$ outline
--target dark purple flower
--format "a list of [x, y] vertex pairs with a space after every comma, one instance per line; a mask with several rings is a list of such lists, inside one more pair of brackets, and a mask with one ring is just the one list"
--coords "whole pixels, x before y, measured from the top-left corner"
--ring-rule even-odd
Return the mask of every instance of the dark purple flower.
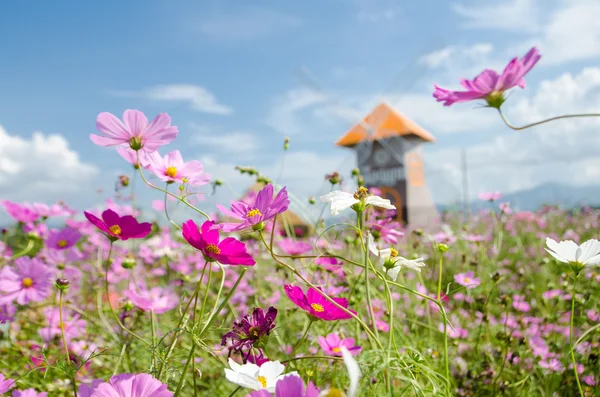
[[222, 336], [222, 346], [229, 345], [229, 355], [233, 352], [242, 354], [244, 363], [248, 360], [248, 356], [252, 353], [252, 348], [261, 348], [265, 346], [270, 333], [275, 327], [275, 319], [277, 315], [277, 309], [271, 306], [266, 313], [260, 308], [254, 308], [252, 315], [247, 315], [239, 320], [234, 321], [233, 330]]
[[284, 186], [273, 198], [274, 190], [272, 184], [267, 184], [262, 190], [257, 193], [255, 201], [250, 203], [241, 201], [232, 203], [230, 211], [218, 203], [217, 208], [228, 217], [238, 220], [240, 222], [227, 222], [220, 225], [223, 230], [228, 232], [241, 230], [250, 228], [254, 230], [263, 230], [267, 222], [274, 218], [277, 214], [281, 214], [287, 210], [290, 202], [286, 188]]

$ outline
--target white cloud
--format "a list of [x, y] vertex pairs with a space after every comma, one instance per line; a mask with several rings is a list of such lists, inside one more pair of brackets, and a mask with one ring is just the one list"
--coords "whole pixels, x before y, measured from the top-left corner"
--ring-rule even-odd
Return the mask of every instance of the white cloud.
[[212, 151], [216, 151], [225, 155], [249, 156], [256, 152], [260, 149], [262, 141], [260, 137], [250, 132], [246, 131], [220, 132], [204, 126], [196, 126], [193, 127], [196, 132], [190, 139], [190, 144]]
[[63, 136], [55, 134], [47, 135], [41, 132], [35, 132], [30, 139], [10, 134], [0, 125], [0, 189], [3, 193], [2, 197], [8, 199], [47, 202], [63, 199], [68, 200], [70, 194], [77, 195], [83, 190], [91, 188], [93, 177], [98, 174], [98, 168], [88, 163], [82, 162], [78, 154], [70, 148], [68, 142]]
[[[541, 184], [551, 182], [582, 185], [597, 184], [598, 170], [600, 166], [597, 150], [600, 145], [600, 118], [557, 121], [522, 131], [513, 131], [505, 127], [500, 135], [479, 144], [471, 145], [466, 148], [471, 198], [481, 191], [492, 190], [511, 192], [532, 188]], [[518, 125], [562, 114], [591, 112], [600, 113], [600, 68], [587, 68], [575, 75], [567, 73], [552, 80], [542, 81], [532, 97], [513, 102], [509, 100], [504, 106], [514, 124]], [[444, 189], [436, 189], [437, 199], [443, 202], [457, 201], [461, 193], [461, 155], [458, 149], [437, 149], [433, 146], [427, 148], [426, 159], [432, 174], [430, 180], [433, 185], [441, 185]], [[489, 112], [493, 116], [498, 117], [494, 112]]]
[[202, 86], [189, 84], [167, 84], [163, 85], [157, 85], [138, 91], [111, 90], [109, 93], [115, 96], [128, 97], [136, 97], [154, 101], [169, 102], [179, 102], [188, 104], [190, 109], [199, 112], [222, 115], [230, 115], [233, 111], [230, 107], [220, 104], [214, 94]]
[[458, 63], [469, 63], [487, 61], [495, 48], [492, 43], [477, 43], [473, 45], [463, 46], [451, 45], [424, 55], [419, 59], [419, 63], [425, 65], [430, 68], [435, 69], [442, 67], [448, 68], [448, 67], [456, 65]]
[[268, 37], [291, 28], [299, 27], [303, 23], [299, 18], [273, 10], [258, 8], [241, 8], [236, 10], [232, 10], [210, 14], [200, 20], [195, 20], [190, 23], [190, 29], [198, 31], [203, 34], [217, 40], [230, 41], [240, 41], [253, 40]]
[[455, 11], [466, 19], [464, 26], [468, 28], [487, 29], [496, 29], [501, 30], [534, 32], [538, 30], [539, 26], [539, 7], [536, 0], [513, 0], [490, 4], [486, 2], [483, 6], [483, 2], [471, 3], [468, 6], [463, 4], [458, 4], [453, 7]]
[[465, 27], [481, 29], [508, 30], [514, 33], [522, 34], [518, 44], [509, 50], [515, 53], [509, 57], [523, 53], [534, 45], [539, 47], [543, 57], [540, 66], [550, 66], [575, 61], [591, 59], [596, 59], [600, 57], [600, 25], [597, 20], [600, 13], [600, 3], [596, 0], [559, 0], [555, 1], [537, 0], [515, 0], [508, 2], [502, 2], [497, 5], [484, 5], [480, 2], [472, 3], [468, 6], [460, 5], [454, 7], [455, 11], [466, 19]]
[[305, 131], [306, 124], [303, 125], [300, 119], [300, 113], [318, 104], [323, 104], [329, 101], [327, 95], [308, 88], [296, 88], [288, 91], [283, 95], [275, 99], [272, 104], [264, 121], [270, 127], [274, 130], [285, 136], [292, 135], [298, 135]]

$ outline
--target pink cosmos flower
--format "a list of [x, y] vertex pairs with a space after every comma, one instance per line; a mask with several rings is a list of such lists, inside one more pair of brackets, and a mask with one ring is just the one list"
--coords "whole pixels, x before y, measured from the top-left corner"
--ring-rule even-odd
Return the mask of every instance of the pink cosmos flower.
[[355, 355], [359, 354], [362, 349], [362, 346], [355, 346], [355, 338], [347, 338], [341, 339], [338, 334], [331, 333], [325, 337], [319, 335], [318, 342], [324, 353], [328, 355], [338, 356], [342, 356], [341, 347], [346, 347], [351, 354]]
[[156, 152], [148, 156], [149, 162], [149, 170], [155, 174], [160, 179], [164, 182], [171, 183], [188, 183], [192, 185], [204, 185], [210, 182], [211, 176], [204, 173], [204, 168], [202, 164], [199, 160], [193, 160], [186, 163], [177, 149], [162, 157]]
[[480, 99], [485, 99], [490, 107], [494, 107], [499, 108], [505, 99], [503, 93], [512, 88], [518, 86], [525, 89], [525, 82], [524, 77], [533, 67], [538, 62], [541, 57], [538, 50], [534, 46], [522, 59], [513, 58], [500, 75], [494, 70], [486, 69], [473, 80], [462, 79], [461, 84], [467, 91], [451, 91], [435, 85], [435, 90], [433, 95], [438, 102], [444, 102], [444, 106], [449, 106], [455, 103], [463, 102]]
[[50, 292], [49, 290], [51, 273], [44, 263], [37, 258], [21, 257], [14, 261], [15, 267], [6, 266], [0, 270], [0, 304], [3, 304], [15, 302], [21, 305], [24, 305], [30, 302], [37, 302], [42, 301], [47, 298]]
[[145, 288], [137, 290], [130, 289], [125, 291], [124, 293], [132, 302], [136, 306], [145, 311], [151, 311], [157, 314], [162, 314], [176, 307], [179, 302], [178, 295], [173, 292], [174, 291], [169, 288], [154, 287], [150, 289]]
[[102, 220], [88, 212], [83, 212], [87, 219], [101, 231], [106, 234], [111, 241], [121, 240], [125, 241], [131, 238], [143, 238], [150, 233], [152, 227], [151, 224], [146, 222], [140, 224], [132, 215], [127, 215], [122, 217], [112, 210], [108, 209], [102, 213]]
[[79, 385], [77, 393], [77, 397], [91, 397], [94, 391], [97, 387], [99, 385], [105, 382], [101, 379], [94, 379], [91, 383], [90, 385], [85, 384], [81, 383]]
[[278, 242], [279, 247], [287, 254], [293, 256], [298, 256], [308, 252], [312, 250], [313, 246], [309, 242], [303, 241], [297, 241], [291, 238], [286, 238], [279, 241]]
[[377, 241], [381, 238], [384, 242], [390, 245], [397, 245], [398, 239], [404, 236], [404, 234], [402, 231], [402, 225], [398, 222], [390, 218], [385, 219], [380, 219], [373, 222], [368, 225], [375, 240]]
[[67, 227], [60, 230], [52, 230], [46, 240], [46, 246], [50, 248], [61, 250], [70, 248], [76, 244], [81, 237], [81, 233], [77, 230], [72, 228]]
[[539, 361], [538, 365], [543, 368], [547, 369], [553, 372], [560, 372], [564, 371], [564, 367], [560, 361], [558, 359], [554, 358], [549, 358], [551, 359], [543, 360]]
[[259, 191], [253, 203], [241, 202], [234, 202], [231, 206], [231, 211], [217, 203], [217, 208], [227, 216], [240, 221], [242, 223], [222, 223], [220, 226], [223, 230], [229, 232], [234, 231], [238, 231], [249, 228], [256, 230], [263, 230], [267, 222], [274, 218], [277, 214], [281, 214], [287, 210], [290, 203], [286, 187], [283, 187], [273, 198], [274, 190], [272, 184], [267, 184], [263, 189]]
[[146, 169], [150, 166], [149, 158], [148, 157], [149, 153], [141, 151], [136, 151], [128, 147], [120, 146], [116, 148], [117, 153], [125, 160], [129, 163], [136, 169], [138, 169], [138, 156], [139, 158], [139, 162], [142, 167]]
[[482, 200], [491, 202], [499, 200], [502, 196], [503, 195], [499, 192], [496, 191], [492, 192], [484, 192], [479, 194], [479, 198]]
[[193, 220], [188, 220], [183, 224], [182, 233], [185, 240], [191, 245], [202, 252], [206, 261], [212, 262], [217, 261], [222, 264], [229, 265], [239, 265], [252, 266], [256, 263], [251, 255], [247, 253], [245, 244], [232, 237], [226, 238], [220, 242], [219, 229], [215, 225], [214, 221], [205, 221], [201, 227], [201, 232]]
[[275, 389], [275, 394], [270, 393], [265, 389], [254, 391], [245, 397], [319, 397], [320, 393], [319, 389], [316, 388], [312, 382], [309, 382], [306, 388], [302, 379], [296, 375], [288, 375], [277, 381]]
[[462, 273], [454, 275], [454, 278], [455, 282], [462, 286], [466, 287], [468, 289], [472, 289], [480, 285], [480, 279], [474, 277], [474, 272], [465, 272], [467, 273]]
[[4, 393], [8, 392], [8, 390], [14, 386], [15, 382], [13, 379], [7, 378], [2, 374], [0, 372], [0, 396]]
[[40, 392], [38, 393], [35, 389], [31, 388], [24, 390], [14, 390], [12, 394], [12, 397], [46, 397], [48, 396], [47, 392]]
[[11, 217], [20, 222], [27, 223], [36, 221], [39, 217], [38, 212], [33, 209], [30, 205], [26, 203], [22, 204], [17, 203], [7, 200], [3, 200], [0, 204], [4, 207], [6, 211]]
[[46, 319], [46, 326], [38, 328], [38, 333], [44, 342], [49, 343], [54, 339], [60, 336], [64, 329], [66, 341], [69, 342], [73, 339], [81, 337], [85, 334], [87, 323], [79, 314], [71, 310], [63, 310], [63, 326], [61, 330], [60, 315], [60, 310], [56, 307], [46, 307], [44, 310], [44, 316]]
[[[328, 321], [347, 319], [351, 318], [352, 316], [341, 310], [329, 301], [313, 288], [309, 288], [306, 296], [300, 287], [289, 285], [284, 285], [285, 292], [292, 302], [307, 312], [308, 314], [320, 319]], [[339, 305], [347, 309], [348, 307], [348, 301], [344, 298], [331, 298]], [[357, 313], [351, 310], [350, 310], [351, 313]]]
[[95, 144], [106, 147], [111, 146], [128, 146], [134, 150], [140, 150], [149, 153], [156, 151], [161, 146], [167, 144], [174, 140], [178, 133], [177, 127], [171, 125], [171, 119], [166, 113], [158, 114], [150, 124], [142, 111], [127, 109], [123, 114], [123, 122], [111, 113], [105, 112], [98, 114], [96, 121], [96, 128], [106, 136], [90, 134], [90, 138]]
[[154, 378], [148, 374], [120, 374], [112, 377], [108, 382], [104, 382], [96, 385], [89, 397], [173, 397], [173, 393], [167, 389], [167, 385]]

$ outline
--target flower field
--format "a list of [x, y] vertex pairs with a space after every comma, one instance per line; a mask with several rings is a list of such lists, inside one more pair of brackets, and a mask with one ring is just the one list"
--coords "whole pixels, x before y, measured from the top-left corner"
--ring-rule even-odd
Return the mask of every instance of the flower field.
[[[295, 203], [291, 191], [252, 168], [239, 168], [257, 188], [236, 201], [205, 209], [195, 195], [220, 183], [205, 172], [201, 161], [185, 161], [178, 150], [159, 155], [162, 146], [176, 140], [179, 130], [165, 112], [150, 120], [139, 110], [126, 110], [121, 118], [106, 112], [98, 114], [92, 143], [118, 151], [131, 166], [133, 176], [119, 178], [119, 197], [106, 202], [101, 209], [74, 210], [65, 203], [48, 204], [2, 201], [1, 205], [14, 222], [1, 231], [0, 253], [0, 393], [17, 397], [54, 396], [107, 397], [230, 396], [277, 397], [401, 396], [600, 396], [600, 272], [600, 243], [598, 237], [600, 211], [586, 207], [570, 210], [547, 206], [535, 212], [514, 210], [496, 191], [480, 196], [489, 209], [474, 214], [446, 213], [438, 221], [421, 229], [396, 221], [396, 207], [376, 188], [364, 187], [359, 170], [353, 172], [351, 188], [340, 189], [341, 175], [328, 175], [332, 191], [316, 200]], [[501, 74], [488, 69], [472, 81], [463, 80], [464, 93], [436, 87], [434, 97], [446, 105], [479, 99], [499, 112], [509, 89], [526, 87], [523, 78], [541, 58], [535, 47], [522, 58], [514, 58]], [[163, 213], [157, 222], [148, 222], [149, 210], [135, 204], [143, 189], [164, 195]], [[290, 213], [311, 205], [323, 211], [316, 221], [298, 225]], [[185, 219], [169, 215], [170, 202], [185, 210]], [[134, 191], [132, 178], [141, 182]]]

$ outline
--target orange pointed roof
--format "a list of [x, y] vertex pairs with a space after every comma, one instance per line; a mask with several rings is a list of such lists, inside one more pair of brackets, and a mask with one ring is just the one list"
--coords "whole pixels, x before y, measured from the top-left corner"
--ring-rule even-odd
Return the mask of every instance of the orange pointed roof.
[[381, 103], [359, 123], [355, 125], [342, 137], [335, 144], [339, 146], [352, 147], [364, 140], [371, 139], [371, 140], [388, 138], [395, 136], [403, 136], [414, 135], [426, 141], [431, 142], [435, 141], [435, 137], [412, 120], [403, 115], [397, 111], [387, 103]]

